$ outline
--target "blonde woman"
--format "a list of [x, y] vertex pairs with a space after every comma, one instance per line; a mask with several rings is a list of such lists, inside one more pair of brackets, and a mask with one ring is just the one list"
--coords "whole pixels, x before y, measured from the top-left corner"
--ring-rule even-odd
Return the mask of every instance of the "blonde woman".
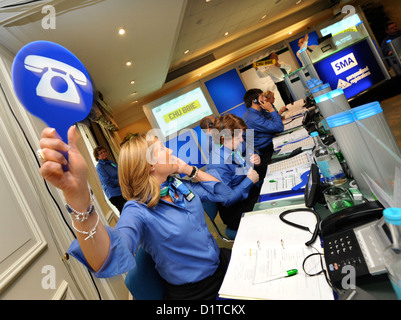
[[[274, 105], [275, 99], [274, 92], [270, 91], [267, 91], [263, 93], [263, 95], [264, 101], [272, 105], [274, 109], [276, 109], [277, 110]], [[280, 116], [287, 110], [286, 106], [283, 106], [278, 112]]]
[[[208, 230], [201, 201], [223, 201], [230, 189], [212, 176], [195, 168], [172, 156], [171, 150], [166, 148], [160, 141], [142, 136], [134, 137], [123, 145], [118, 160], [119, 179], [123, 196], [128, 200], [115, 228], [106, 227], [100, 222], [91, 202], [91, 194], [87, 186], [87, 165], [77, 147], [78, 136], [73, 126], [68, 132], [69, 146], [60, 140], [54, 129], [46, 128], [42, 133], [40, 144], [43, 157], [40, 173], [45, 179], [62, 190], [70, 212], [77, 239], [72, 243], [68, 252], [89, 268], [98, 277], [109, 277], [129, 271], [135, 266], [134, 254], [140, 245], [155, 261], [157, 271], [166, 282], [166, 299], [215, 299], [227, 268], [230, 251], [219, 249], [213, 237]], [[187, 174], [198, 182], [182, 181], [174, 178], [173, 174]], [[62, 166], [67, 163], [61, 151], [68, 151], [69, 159], [69, 171], [63, 171]]]

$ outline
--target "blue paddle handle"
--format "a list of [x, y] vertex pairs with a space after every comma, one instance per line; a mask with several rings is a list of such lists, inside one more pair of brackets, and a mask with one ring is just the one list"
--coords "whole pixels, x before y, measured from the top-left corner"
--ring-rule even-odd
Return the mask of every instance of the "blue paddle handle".
[[[62, 153], [67, 161], [68, 162], [68, 152], [63, 151], [60, 153]], [[68, 171], [69, 169], [69, 168], [68, 164], [67, 165], [63, 165], [63, 167], [62, 165], [63, 171]]]

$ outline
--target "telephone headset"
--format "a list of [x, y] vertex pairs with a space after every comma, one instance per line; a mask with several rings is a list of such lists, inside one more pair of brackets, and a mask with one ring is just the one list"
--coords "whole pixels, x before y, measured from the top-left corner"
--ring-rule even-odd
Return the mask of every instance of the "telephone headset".
[[302, 230], [312, 233], [308, 227], [302, 226], [289, 221], [284, 218], [287, 214], [294, 213], [304, 211], [310, 212], [314, 214], [317, 220], [315, 229], [313, 233], [312, 237], [309, 241], [304, 244], [309, 247], [310, 246], [314, 243], [317, 238], [319, 234], [319, 229], [321, 220], [320, 217], [317, 212], [312, 209], [306, 208], [301, 208], [299, 209], [293, 209], [282, 212], [279, 217], [281, 221], [282, 221], [287, 224]]
[[[316, 240], [319, 235], [321, 220], [320, 216], [315, 210], [307, 208], [300, 208], [298, 209], [293, 209], [282, 212], [279, 216], [280, 220], [289, 225], [302, 230], [312, 233], [312, 238], [304, 244], [307, 246], [313, 248], [312, 245]], [[333, 290], [337, 291], [335, 287], [333, 287], [330, 280], [324, 267], [323, 258], [322, 260], [323, 253], [318, 252], [308, 255], [304, 260], [302, 266], [305, 273], [309, 276], [315, 276], [319, 275], [323, 273], [325, 277], [327, 282]], [[314, 214], [316, 218], [316, 225], [313, 234], [308, 227], [297, 224], [289, 221], [285, 219], [285, 216], [291, 213], [302, 212], [306, 212], [304, 211], [310, 212]], [[312, 274], [307, 272], [305, 268], [305, 265], [308, 259], [314, 256], [318, 256], [320, 260], [321, 270], [316, 272]]]
[[254, 103], [260, 105], [260, 103], [258, 99], [256, 97], [253, 101]]

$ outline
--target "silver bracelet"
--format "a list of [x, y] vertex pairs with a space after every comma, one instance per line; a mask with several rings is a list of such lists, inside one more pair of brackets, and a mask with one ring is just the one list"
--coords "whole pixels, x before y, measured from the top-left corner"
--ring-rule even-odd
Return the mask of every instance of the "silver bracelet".
[[84, 240], [91, 238], [93, 239], [93, 237], [96, 232], [97, 227], [100, 220], [99, 215], [96, 211], [97, 217], [97, 221], [95, 225], [89, 232], [85, 231], [79, 230], [74, 226], [74, 222], [72, 220], [72, 226], [74, 229], [76, 231], [81, 234], [88, 235]]
[[93, 191], [88, 184], [88, 189], [90, 193], [91, 202], [86, 212], [80, 212], [71, 207], [66, 201], [66, 204], [65, 205], [67, 210], [70, 214], [71, 215], [71, 219], [74, 220], [81, 222], [88, 219], [89, 216], [93, 213], [94, 209], [94, 195]]

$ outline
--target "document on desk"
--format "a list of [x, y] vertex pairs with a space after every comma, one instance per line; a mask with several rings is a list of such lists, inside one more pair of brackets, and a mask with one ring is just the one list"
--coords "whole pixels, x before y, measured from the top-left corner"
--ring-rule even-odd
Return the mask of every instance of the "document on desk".
[[286, 131], [299, 127], [303, 125], [303, 117], [301, 116], [297, 118], [293, 118], [288, 120], [283, 120], [284, 130], [285, 131]]
[[274, 163], [268, 165], [267, 173], [269, 174], [278, 173], [291, 170], [298, 167], [305, 166], [309, 166], [309, 169], [313, 161], [312, 152], [310, 151], [304, 151], [304, 152], [298, 155], [285, 160]]
[[293, 131], [293, 132], [281, 135], [278, 136], [273, 138], [273, 144], [274, 150], [278, 150], [282, 148], [285, 144], [297, 142], [310, 137], [307, 130], [305, 128], [301, 128], [301, 129]]
[[[303, 262], [307, 256], [322, 250], [318, 239], [313, 245], [314, 249], [304, 245], [311, 237], [310, 233], [290, 226], [282, 222], [279, 218], [279, 214], [285, 210], [305, 207], [302, 204], [288, 207], [263, 210], [245, 214], [241, 221], [233, 247], [229, 266], [219, 293], [221, 297], [241, 299], [303, 300], [334, 300], [333, 293], [323, 274], [311, 277], [303, 271]], [[292, 214], [287, 216], [288, 220], [308, 227], [313, 231], [317, 220], [312, 213], [305, 211]], [[316, 259], [308, 259], [305, 268], [309, 273], [321, 271], [320, 257], [316, 255]], [[265, 282], [262, 280], [291, 269], [297, 269], [299, 274], [286, 278]]]
[[276, 171], [272, 173], [267, 173], [260, 191], [261, 195], [269, 194], [292, 190], [296, 186], [302, 183], [302, 175], [306, 172], [310, 170], [311, 164], [307, 162], [306, 164], [291, 168], [286, 170]]

